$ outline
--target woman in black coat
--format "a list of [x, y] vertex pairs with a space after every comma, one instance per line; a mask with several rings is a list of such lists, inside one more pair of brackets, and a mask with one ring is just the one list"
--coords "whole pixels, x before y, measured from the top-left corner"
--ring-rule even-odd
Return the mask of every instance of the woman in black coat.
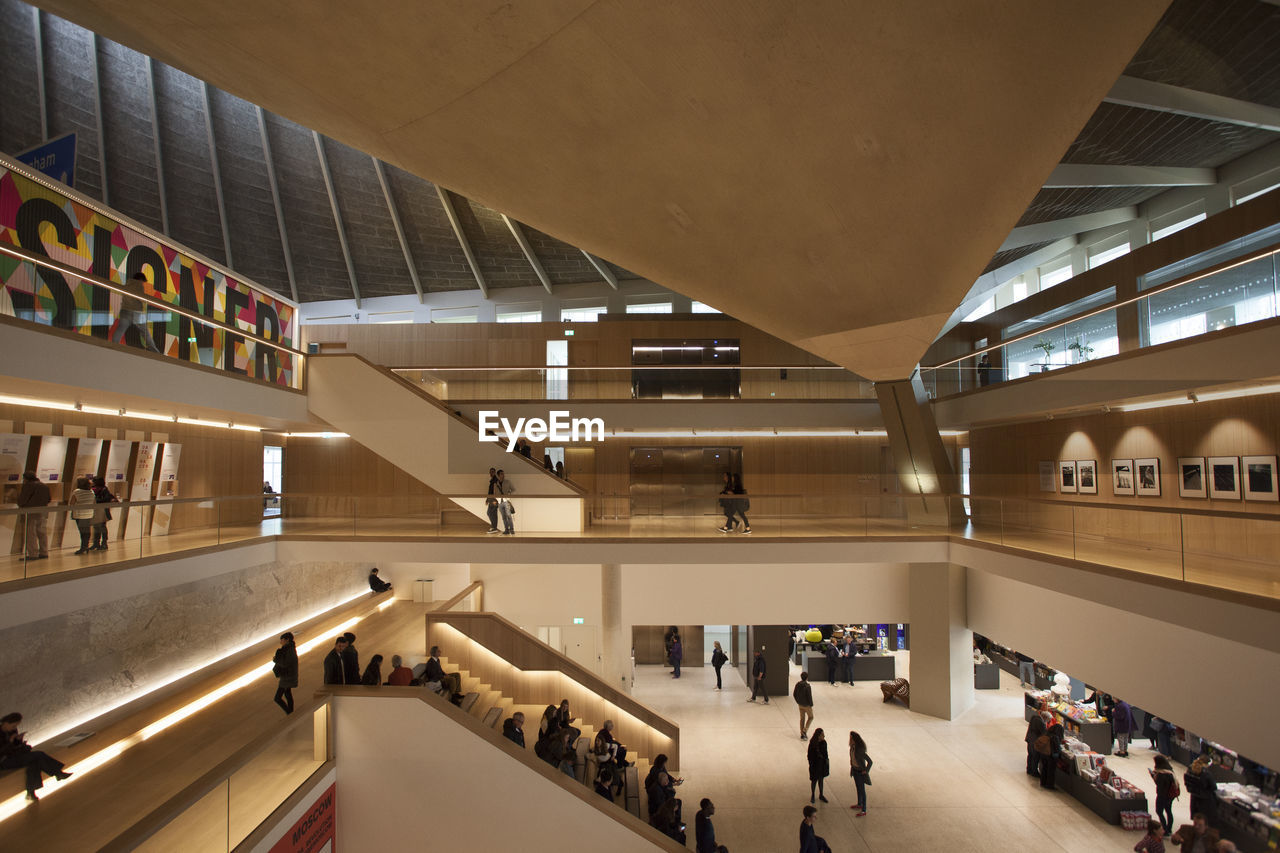
[[376, 686], [381, 685], [382, 681], [381, 672], [381, 664], [383, 660], [383, 656], [379, 654], [375, 654], [370, 660], [362, 676], [361, 681], [361, 685]]
[[823, 728], [816, 728], [808, 748], [808, 755], [809, 775], [811, 783], [811, 803], [813, 803], [815, 789], [818, 794], [818, 799], [825, 803], [829, 801], [824, 796], [823, 786], [825, 778], [829, 775], [830, 769], [827, 744]]
[[280, 645], [273, 657], [273, 673], [279, 680], [274, 700], [288, 715], [295, 709], [291, 689], [298, 687], [299, 664], [293, 633], [287, 632], [280, 636]]
[[1058, 722], [1048, 728], [1047, 733], [1049, 740], [1049, 751], [1048, 755], [1040, 754], [1040, 787], [1051, 790], [1055, 790], [1055, 775], [1057, 767], [1057, 761], [1061, 751], [1065, 734], [1064, 727]]

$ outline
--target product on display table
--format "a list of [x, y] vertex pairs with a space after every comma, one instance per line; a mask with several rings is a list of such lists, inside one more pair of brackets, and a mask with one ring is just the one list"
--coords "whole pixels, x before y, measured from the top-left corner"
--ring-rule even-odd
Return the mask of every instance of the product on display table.
[[1026, 719], [1030, 720], [1030, 714], [1042, 707], [1051, 712], [1067, 731], [1086, 743], [1093, 751], [1105, 755], [1111, 755], [1113, 738], [1110, 722], [1099, 716], [1094, 705], [1067, 701], [1047, 690], [1036, 690], [1025, 692], [1025, 701], [1027, 706]]
[[1280, 846], [1280, 798], [1264, 793], [1255, 786], [1230, 782], [1218, 786], [1218, 818], [1221, 823], [1234, 829], [1230, 836], [1240, 839], [1239, 845], [1242, 849], [1273, 850]]
[[1088, 744], [1073, 736], [1067, 736], [1064, 740], [1062, 753], [1068, 766], [1068, 772], [1059, 777], [1063, 787], [1090, 809], [1110, 823], [1128, 828], [1145, 828], [1146, 822], [1150, 817], [1145, 793], [1141, 789], [1115, 774], [1106, 763], [1106, 757], [1091, 749]]

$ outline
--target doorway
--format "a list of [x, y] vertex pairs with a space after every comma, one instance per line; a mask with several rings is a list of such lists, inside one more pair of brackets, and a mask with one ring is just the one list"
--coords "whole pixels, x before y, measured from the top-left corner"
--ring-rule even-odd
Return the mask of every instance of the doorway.
[[695, 517], [704, 515], [717, 516], [721, 513], [717, 497], [723, 486], [723, 473], [742, 473], [742, 447], [635, 447], [630, 450], [630, 484], [631, 512], [633, 516]]
[[265, 445], [263, 456], [263, 518], [274, 518], [279, 517], [281, 511], [279, 494], [282, 490], [283, 484], [283, 446]]

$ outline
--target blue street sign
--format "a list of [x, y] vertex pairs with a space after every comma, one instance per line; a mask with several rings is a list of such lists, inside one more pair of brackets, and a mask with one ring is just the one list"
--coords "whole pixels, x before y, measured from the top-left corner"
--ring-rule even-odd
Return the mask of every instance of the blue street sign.
[[15, 159], [70, 187], [74, 187], [76, 148], [76, 133], [70, 133], [27, 150], [16, 155]]

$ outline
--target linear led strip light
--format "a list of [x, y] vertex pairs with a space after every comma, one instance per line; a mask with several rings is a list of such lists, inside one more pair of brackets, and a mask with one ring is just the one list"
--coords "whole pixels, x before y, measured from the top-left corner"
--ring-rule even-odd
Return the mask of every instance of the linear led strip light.
[[261, 432], [263, 427], [226, 421], [218, 421], [114, 408], [33, 398], [0, 395], [0, 404], [7, 404], [67, 411], [78, 411], [83, 413], [114, 416], [172, 423], [178, 423], [254, 432]]
[[1130, 403], [1118, 405], [1113, 408], [1127, 412], [1167, 407], [1194, 403], [1280, 393], [1280, 384], [1264, 385], [1214, 391], [1192, 391], [1183, 396]]
[[[42, 789], [42, 798], [52, 795], [65, 786], [74, 783], [134, 746], [163, 732], [191, 716], [270, 673], [273, 667], [271, 662], [256, 667], [236, 678], [206, 693], [154, 722], [65, 768], [73, 777], [63, 781], [47, 779]], [[306, 654], [360, 622], [363, 617], [354, 617], [326, 630], [318, 630], [315, 637], [297, 647], [299, 655]], [[23, 810], [27, 804], [24, 793], [0, 802], [0, 822]], [[222, 660], [226, 656], [203, 663], [154, 686], [148, 693], [152, 692]], [[142, 697], [130, 696], [111, 708], [95, 710], [95, 717]], [[360, 592], [326, 610], [344, 606], [368, 594]], [[251, 641], [245, 645], [254, 645], [272, 638], [288, 628]], [[394, 603], [395, 599], [389, 599], [378, 606], [379, 612]], [[321, 615], [322, 611], [298, 621], [304, 623]], [[69, 728], [83, 724], [85, 719]]]

